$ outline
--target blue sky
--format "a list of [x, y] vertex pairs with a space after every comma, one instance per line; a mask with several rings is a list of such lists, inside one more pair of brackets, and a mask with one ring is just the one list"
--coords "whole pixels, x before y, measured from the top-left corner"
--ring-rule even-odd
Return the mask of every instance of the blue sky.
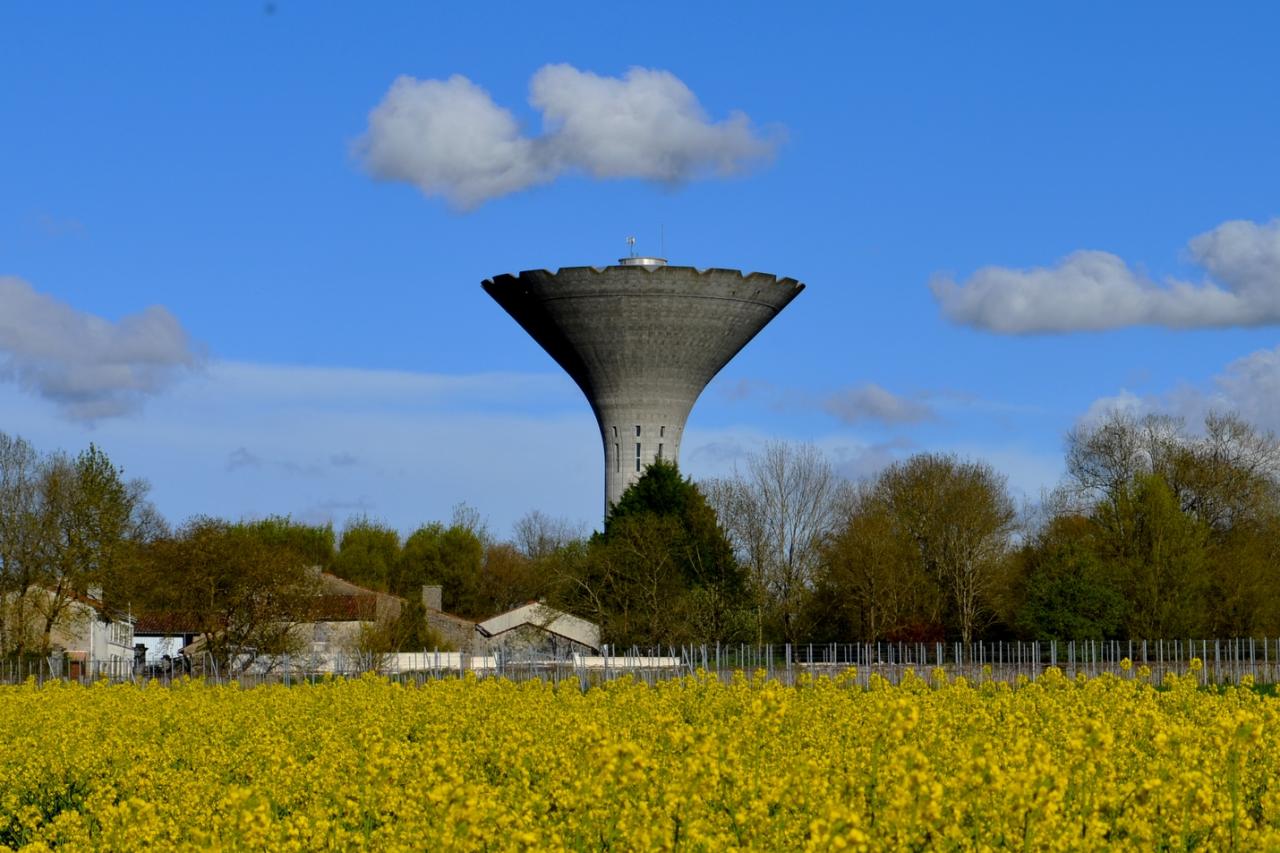
[[[625, 236], [679, 264], [760, 270], [800, 278], [808, 289], [709, 386], [690, 418], [681, 463], [695, 477], [725, 473], [768, 438], [816, 442], [851, 477], [921, 449], [987, 458], [1029, 499], [1059, 478], [1063, 434], [1081, 418], [1113, 405], [1199, 417], [1209, 407], [1237, 409], [1265, 429], [1280, 427], [1280, 364], [1273, 327], [1280, 321], [1280, 170], [1274, 167], [1280, 127], [1280, 10], [1276, 6], [831, 4], [796, 11], [773, 4], [563, 4], [559, 5], [381, 4], [373, 8], [282, 1], [215, 6], [4, 4], [0, 19], [0, 428], [51, 450], [98, 443], [131, 475], [145, 477], [166, 516], [286, 514], [338, 522], [363, 511], [408, 530], [466, 500], [501, 534], [531, 508], [596, 524], [602, 495], [602, 464], [591, 414], [575, 388], [478, 286], [483, 278], [520, 269], [610, 263], [626, 252]], [[712, 137], [739, 111], [765, 156], [740, 157], [729, 177], [695, 165], [676, 180], [590, 175], [592, 136], [563, 169], [463, 210], [400, 179], [370, 163], [360, 141], [397, 77], [443, 81], [462, 74], [544, 150], [564, 151], [529, 92], [541, 68], [556, 65], [623, 81], [631, 68], [668, 72], [697, 99]], [[397, 156], [417, 161], [416, 139], [400, 139]], [[594, 105], [561, 93], [589, 123]]]

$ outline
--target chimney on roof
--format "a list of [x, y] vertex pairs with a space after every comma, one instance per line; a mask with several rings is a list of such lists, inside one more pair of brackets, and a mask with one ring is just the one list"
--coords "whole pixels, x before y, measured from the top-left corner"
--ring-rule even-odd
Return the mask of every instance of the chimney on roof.
[[422, 588], [422, 601], [426, 610], [431, 611], [442, 611], [442, 586], [438, 585], [424, 585]]

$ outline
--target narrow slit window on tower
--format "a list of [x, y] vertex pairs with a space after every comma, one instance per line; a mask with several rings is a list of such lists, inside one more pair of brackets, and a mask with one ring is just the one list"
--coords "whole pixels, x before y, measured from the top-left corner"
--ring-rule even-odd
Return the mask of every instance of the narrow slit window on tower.
[[657, 453], [657, 459], [663, 459], [663, 444], [659, 442]]
[[665, 437], [665, 426], [660, 426], [660, 431], [659, 436], [661, 437]]
[[636, 425], [635, 428], [635, 434], [638, 438], [641, 434], [641, 425]]
[[612, 427], [613, 438], [616, 440], [618, 437], [618, 429], [616, 425]]
[[620, 471], [620, 445], [617, 443], [614, 444], [615, 456], [615, 471], [618, 472]]
[[635, 469], [638, 473], [641, 471], [641, 446], [638, 441], [635, 445]]

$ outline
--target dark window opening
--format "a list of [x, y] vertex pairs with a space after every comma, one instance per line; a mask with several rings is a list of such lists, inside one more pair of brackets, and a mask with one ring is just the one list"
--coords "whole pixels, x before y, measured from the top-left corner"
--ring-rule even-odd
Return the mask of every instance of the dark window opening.
[[638, 438], [641, 434], [641, 426], [636, 424], [635, 429], [635, 434]]
[[641, 471], [641, 445], [637, 442], [635, 446], [635, 469], [637, 472]]
[[660, 434], [659, 432], [660, 437], [664, 437], [665, 435], [665, 426], [660, 426]]
[[617, 443], [614, 444], [615, 454], [615, 472], [620, 472], [620, 445]]
[[657, 453], [657, 459], [661, 460], [663, 457], [663, 444], [659, 442]]

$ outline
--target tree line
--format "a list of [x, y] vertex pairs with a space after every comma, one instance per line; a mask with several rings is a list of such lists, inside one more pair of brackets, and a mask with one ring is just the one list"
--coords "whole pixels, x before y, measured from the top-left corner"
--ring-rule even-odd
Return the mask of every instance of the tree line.
[[769, 443], [731, 477], [695, 483], [669, 462], [655, 462], [612, 509], [598, 533], [534, 510], [518, 521], [507, 539], [489, 532], [478, 511], [462, 504], [448, 522], [430, 522], [405, 535], [371, 517], [352, 518], [340, 531], [283, 517], [237, 522], [200, 517], [172, 529], [148, 502], [145, 482], [126, 479], [97, 446], [78, 455], [41, 454], [20, 438], [0, 437], [0, 651], [48, 651], [51, 631], [74, 597], [95, 589], [116, 609], [177, 614], [231, 653], [286, 642], [282, 626], [306, 617], [316, 595], [314, 566], [408, 602], [406, 618], [378, 639], [383, 647], [423, 648], [422, 586], [439, 585], [447, 612], [479, 619], [536, 599], [596, 622], [614, 646], [686, 642], [967, 641], [982, 639], [1103, 639], [1280, 635], [1280, 443], [1234, 415], [1211, 414], [1194, 430], [1173, 417], [1118, 414], [1074, 430], [1065, 438], [1065, 480], [1034, 504], [1018, 506], [1003, 476], [984, 461], [937, 453], [918, 453], [858, 482], [847, 481], [812, 445]]

